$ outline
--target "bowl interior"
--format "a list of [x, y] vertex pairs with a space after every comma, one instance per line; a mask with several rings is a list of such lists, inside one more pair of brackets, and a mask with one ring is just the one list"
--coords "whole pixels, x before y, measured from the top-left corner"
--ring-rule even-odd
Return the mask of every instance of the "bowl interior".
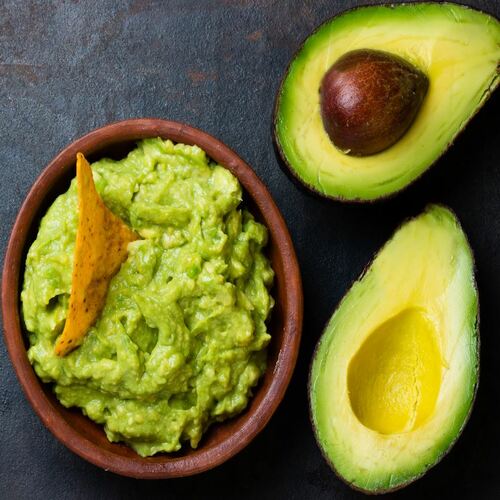
[[[299, 343], [302, 318], [302, 294], [298, 267], [290, 238], [280, 214], [267, 190], [249, 167], [230, 150], [207, 134], [175, 123], [152, 120], [156, 127], [144, 127], [145, 120], [133, 120], [112, 125], [91, 133], [65, 149], [46, 169], [34, 186], [21, 210], [11, 238], [18, 232], [18, 243], [13, 250], [11, 240], [6, 257], [16, 265], [10, 268], [18, 283], [6, 293], [6, 281], [13, 278], [4, 275], [4, 319], [7, 344], [18, 375], [30, 401], [44, 422], [57, 437], [78, 454], [96, 464], [121, 474], [138, 477], [172, 477], [197, 473], [221, 463], [244, 447], [265, 425], [283, 397], [295, 364]], [[179, 452], [172, 454], [158, 454], [152, 457], [142, 458], [126, 445], [108, 442], [102, 427], [83, 415], [79, 409], [65, 409], [55, 398], [50, 385], [44, 384], [35, 376], [26, 356], [26, 349], [29, 345], [20, 314], [19, 296], [22, 284], [26, 254], [37, 233], [40, 220], [57, 196], [67, 190], [75, 172], [75, 153], [81, 150], [91, 162], [105, 156], [120, 159], [133, 149], [138, 139], [157, 136], [191, 144], [197, 144], [205, 150], [210, 157], [233, 172], [239, 179], [244, 189], [244, 204], [260, 222], [264, 223], [269, 229], [268, 255], [276, 276], [272, 293], [276, 302], [268, 327], [272, 337], [268, 350], [268, 367], [245, 411], [241, 414], [222, 423], [214, 424], [206, 431], [198, 448], [193, 450], [186, 443]], [[10, 323], [5, 316], [16, 316], [18, 331]], [[15, 307], [15, 311], [7, 310], [6, 294]], [[103, 132], [111, 127], [117, 127], [113, 134]]]

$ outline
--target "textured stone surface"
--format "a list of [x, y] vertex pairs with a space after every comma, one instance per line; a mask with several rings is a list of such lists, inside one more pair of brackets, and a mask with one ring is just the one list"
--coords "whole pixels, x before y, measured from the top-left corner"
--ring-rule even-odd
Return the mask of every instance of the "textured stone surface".
[[[220, 138], [249, 162], [272, 191], [290, 227], [302, 268], [306, 305], [303, 341], [296, 372], [284, 401], [266, 429], [246, 450], [216, 470], [188, 479], [148, 482], [122, 478], [94, 467], [68, 451], [43, 426], [26, 401], [14, 375], [2, 341], [0, 345], [0, 498], [12, 499], [211, 498], [351, 499], [361, 496], [340, 482], [328, 468], [315, 444], [307, 413], [307, 372], [314, 345], [333, 308], [374, 253], [405, 217], [418, 213], [428, 202], [444, 202], [457, 211], [476, 253], [481, 300], [482, 360], [481, 385], [472, 419], [451, 454], [426, 477], [395, 496], [410, 498], [499, 498], [500, 408], [497, 383], [500, 361], [498, 290], [500, 283], [500, 186], [499, 95], [489, 102], [436, 167], [397, 198], [369, 206], [349, 206], [314, 198], [297, 189], [281, 171], [271, 143], [270, 124], [275, 92], [288, 61], [306, 35], [323, 20], [361, 1], [226, 0], [118, 1], [38, 1], [0, 0], [0, 257], [2, 261], [10, 228], [27, 190], [51, 158], [70, 141], [100, 125], [123, 118], [151, 116], [174, 119], [200, 127]], [[500, 5], [495, 1], [469, 1], [471, 5], [500, 15]]]

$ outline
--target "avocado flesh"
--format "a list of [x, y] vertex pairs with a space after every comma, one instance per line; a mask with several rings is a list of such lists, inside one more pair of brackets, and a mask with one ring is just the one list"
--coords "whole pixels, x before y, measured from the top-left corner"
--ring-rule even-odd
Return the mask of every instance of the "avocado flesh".
[[439, 461], [457, 439], [470, 413], [478, 381], [479, 366], [478, 329], [478, 300], [474, 277], [473, 257], [465, 235], [453, 214], [444, 207], [432, 205], [421, 215], [403, 225], [375, 258], [372, 264], [346, 295], [330, 320], [318, 344], [311, 368], [309, 392], [312, 421], [318, 443], [325, 457], [340, 477], [357, 489], [378, 493], [396, 489], [418, 478]]
[[[291, 171], [304, 185], [323, 195], [337, 199], [364, 201], [387, 196], [404, 188], [426, 170], [445, 150], [499, 83], [498, 65], [500, 61], [500, 23], [491, 16], [459, 5], [430, 3], [407, 5], [362, 7], [343, 14], [324, 24], [307, 39], [289, 66], [278, 95], [275, 116], [275, 137], [278, 148]], [[344, 53], [357, 49], [372, 49], [386, 51], [401, 57], [421, 70], [429, 79], [430, 87], [415, 120], [407, 132], [391, 147], [377, 154], [364, 157], [355, 157], [344, 154], [334, 146], [324, 128], [321, 116], [319, 90], [323, 76]]]

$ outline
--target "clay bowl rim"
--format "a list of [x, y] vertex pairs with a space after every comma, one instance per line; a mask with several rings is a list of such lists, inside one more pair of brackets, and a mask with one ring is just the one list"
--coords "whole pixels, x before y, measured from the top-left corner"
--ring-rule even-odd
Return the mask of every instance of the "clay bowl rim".
[[[221, 464], [246, 447], [268, 422], [284, 396], [297, 360], [303, 319], [303, 298], [300, 272], [292, 241], [283, 218], [270, 193], [251, 168], [233, 151], [213, 136], [193, 127], [173, 121], [148, 118], [121, 121], [98, 128], [71, 143], [52, 160], [36, 180], [24, 201], [13, 226], [6, 251], [2, 279], [2, 305], [5, 341], [14, 369], [29, 402], [44, 424], [56, 438], [76, 454], [97, 466], [121, 475], [138, 478], [157, 479], [188, 476], [202, 472]], [[251, 403], [245, 411], [248, 415], [234, 432], [204, 451], [203, 439], [196, 452], [171, 458], [165, 455], [159, 462], [155, 457], [143, 459], [139, 455], [125, 456], [105, 449], [78, 432], [61, 413], [64, 409], [60, 403], [48, 397], [27, 358], [19, 307], [19, 297], [26, 247], [31, 241], [29, 237], [30, 229], [47, 199], [53, 200], [55, 186], [74, 168], [76, 152], [80, 151], [89, 156], [110, 147], [144, 138], [157, 136], [200, 146], [213, 159], [235, 174], [259, 211], [270, 232], [270, 238], [281, 263], [281, 273], [276, 272], [276, 278], [282, 288], [280, 304], [283, 318], [282, 339], [274, 366], [268, 365], [268, 371], [272, 369], [271, 381], [256, 406]], [[254, 398], [264, 388], [259, 385], [254, 394]], [[112, 443], [111, 447], [124, 446]]]

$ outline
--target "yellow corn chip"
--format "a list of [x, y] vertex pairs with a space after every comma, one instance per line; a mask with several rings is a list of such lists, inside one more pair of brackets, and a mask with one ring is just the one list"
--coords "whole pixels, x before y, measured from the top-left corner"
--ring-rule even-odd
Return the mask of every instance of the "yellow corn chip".
[[139, 238], [127, 225], [106, 207], [96, 190], [90, 166], [82, 153], [77, 153], [77, 183], [79, 216], [72, 274], [72, 286], [68, 313], [63, 332], [56, 342], [55, 351], [57, 355], [63, 356], [79, 345], [86, 333], [96, 320], [104, 306], [110, 281], [120, 268], [121, 264], [126, 260], [128, 243]]

